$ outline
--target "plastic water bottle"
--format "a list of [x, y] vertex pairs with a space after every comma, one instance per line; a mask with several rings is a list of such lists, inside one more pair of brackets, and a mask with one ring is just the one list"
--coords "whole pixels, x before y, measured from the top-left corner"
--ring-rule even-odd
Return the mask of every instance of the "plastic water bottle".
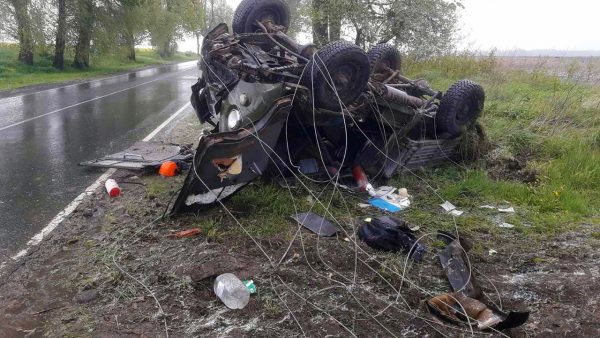
[[229, 273], [225, 273], [218, 276], [215, 281], [214, 286], [214, 292], [229, 309], [242, 309], [248, 304], [250, 296], [250, 291], [242, 281], [233, 274]]

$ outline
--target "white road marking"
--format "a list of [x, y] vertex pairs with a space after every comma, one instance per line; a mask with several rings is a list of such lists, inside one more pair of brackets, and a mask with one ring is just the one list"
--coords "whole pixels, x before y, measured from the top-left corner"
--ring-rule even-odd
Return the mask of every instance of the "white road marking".
[[[68, 85], [49, 88], [47, 89], [40, 90], [36, 92], [26, 93], [18, 95], [12, 96], [8, 96], [4, 98], [0, 99], [1, 100], [17, 98], [29, 95], [33, 95], [44, 92], [54, 90], [62, 89], [74, 86], [93, 83], [103, 81], [110, 79], [119, 77], [128, 76], [131, 74], [153, 69], [159, 68], [171, 65], [177, 65], [177, 63], [173, 64], [166, 64], [158, 65], [155, 67], [150, 68], [140, 69], [130, 72], [122, 74], [103, 77], [84, 82], [80, 82]], [[198, 61], [189, 61], [180, 63], [181, 66], [185, 65], [189, 63], [193, 63], [192, 67], [187, 67], [184, 69], [188, 69], [196, 67]]]
[[184, 110], [192, 103], [188, 102], [184, 105], [154, 130], [143, 139], [142, 141], [146, 142], [151, 140], [152, 138], [156, 136], [156, 134], [166, 126], [174, 119]]
[[0, 127], [0, 131], [2, 131], [40, 118], [74, 107], [96, 100], [129, 90], [143, 85], [157, 81], [188, 70], [194, 67], [189, 67], [184, 69], [168, 75], [166, 76], [159, 76], [158, 78], [135, 85], [127, 88], [99, 96], [70, 105], [59, 109], [54, 110], [50, 112], [14, 123], [3, 127]]
[[[92, 195], [117, 169], [110, 168], [88, 187], [52, 219], [40, 232], [35, 235], [27, 242], [26, 247], [10, 258], [11, 260], [15, 261], [27, 254], [32, 247], [37, 245], [71, 214], [81, 203], [85, 197]], [[143, 140], [145, 142], [149, 141], [154, 137], [191, 104], [189, 102], [185, 104], [160, 125], [147, 135]], [[0, 273], [8, 263], [8, 260], [0, 264]]]

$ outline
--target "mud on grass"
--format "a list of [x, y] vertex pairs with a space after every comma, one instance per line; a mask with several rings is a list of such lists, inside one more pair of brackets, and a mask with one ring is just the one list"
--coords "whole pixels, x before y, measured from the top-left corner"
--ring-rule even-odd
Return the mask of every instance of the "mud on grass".
[[[225, 203], [238, 220], [255, 239], [256, 243], [219, 207], [208, 208], [198, 214], [155, 220], [163, 214], [167, 202], [180, 186], [182, 178], [136, 177], [121, 171], [116, 174], [124, 187], [122, 196], [113, 200], [99, 192], [79, 207], [69, 220], [16, 270], [0, 285], [0, 329], [15, 337], [30, 332], [39, 336], [162, 336], [166, 323], [170, 336], [348, 336], [351, 332], [359, 336], [417, 336], [470, 335], [469, 328], [439, 322], [424, 310], [423, 301], [450, 289], [435, 253], [442, 245], [434, 236], [424, 237], [429, 251], [422, 263], [406, 262], [406, 255], [377, 252], [354, 240], [355, 228], [363, 217], [379, 214], [375, 209], [345, 208], [344, 201], [355, 206], [356, 198], [351, 196], [332, 202], [332, 212], [346, 215], [341, 224], [344, 232], [333, 238], [318, 238], [293, 224], [288, 217], [294, 210], [289, 192], [276, 185], [259, 182], [250, 185]], [[477, 279], [492, 300], [507, 309], [531, 309], [531, 318], [523, 327], [504, 332], [511, 336], [596, 336], [599, 332], [597, 312], [600, 274], [597, 264], [600, 239], [593, 235], [593, 226], [583, 224], [575, 231], [539, 241], [517, 229], [497, 229], [488, 215], [474, 213], [457, 219], [459, 231], [474, 240], [475, 246], [470, 255]], [[241, 278], [252, 278], [258, 289], [244, 310], [228, 310], [215, 296], [212, 289], [215, 275], [231, 271]], [[420, 235], [454, 227], [453, 220], [415, 197], [415, 203], [402, 216], [421, 226]], [[301, 211], [311, 207], [308, 194], [299, 189], [290, 192]], [[177, 239], [166, 235], [198, 226], [203, 230], [197, 237]], [[499, 253], [491, 256], [487, 252], [493, 248]], [[401, 297], [395, 302], [398, 288]]]

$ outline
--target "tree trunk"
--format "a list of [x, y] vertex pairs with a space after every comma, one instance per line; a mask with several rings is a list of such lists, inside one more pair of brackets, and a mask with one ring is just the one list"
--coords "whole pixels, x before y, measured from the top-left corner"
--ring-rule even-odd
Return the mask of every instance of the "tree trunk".
[[19, 51], [18, 60], [29, 65], [33, 65], [33, 47], [32, 26], [31, 19], [28, 12], [28, 7], [30, 3], [30, 0], [9, 0], [15, 11], [15, 19], [17, 24], [19, 43]]
[[127, 59], [131, 61], [136, 61], [135, 46], [135, 40], [133, 34], [130, 32], [125, 32], [126, 36], [127, 50]]
[[363, 28], [358, 28], [357, 26], [356, 31], [356, 33], [355, 44], [360, 47], [364, 49], [365, 47], [364, 39]]
[[319, 47], [322, 46], [328, 42], [328, 29], [326, 7], [326, 0], [312, 0], [312, 23], [313, 43]]
[[77, 24], [77, 43], [75, 47], [75, 54], [73, 66], [80, 69], [89, 67], [90, 43], [91, 39], [94, 16], [93, 12], [94, 10], [93, 0], [77, 0], [77, 7], [76, 16]]
[[199, 32], [195, 32], [196, 41], [197, 49], [197, 54], [200, 55], [200, 34]]
[[333, 8], [329, 8], [328, 12], [329, 36], [329, 41], [335, 41], [340, 40], [341, 30], [341, 21], [342, 19], [339, 11], [337, 11]]
[[58, 0], [58, 13], [57, 28], [55, 46], [55, 54], [53, 64], [54, 67], [58, 69], [64, 69], [64, 57], [65, 41], [66, 19], [66, 0]]

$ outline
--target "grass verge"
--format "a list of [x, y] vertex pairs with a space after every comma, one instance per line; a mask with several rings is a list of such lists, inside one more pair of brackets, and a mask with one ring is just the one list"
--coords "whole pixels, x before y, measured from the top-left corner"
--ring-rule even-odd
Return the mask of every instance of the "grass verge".
[[8, 90], [30, 85], [62, 82], [76, 80], [86, 79], [151, 65], [180, 61], [190, 61], [198, 59], [195, 54], [178, 53], [169, 58], [162, 58], [152, 49], [136, 49], [136, 62], [126, 60], [122, 55], [91, 55], [91, 68], [82, 70], [71, 67], [72, 55], [65, 55], [65, 70], [57, 70], [52, 65], [54, 55], [46, 54], [35, 54], [33, 66], [23, 64], [17, 61], [18, 51], [18, 45], [2, 43], [0, 47], [0, 90]]

